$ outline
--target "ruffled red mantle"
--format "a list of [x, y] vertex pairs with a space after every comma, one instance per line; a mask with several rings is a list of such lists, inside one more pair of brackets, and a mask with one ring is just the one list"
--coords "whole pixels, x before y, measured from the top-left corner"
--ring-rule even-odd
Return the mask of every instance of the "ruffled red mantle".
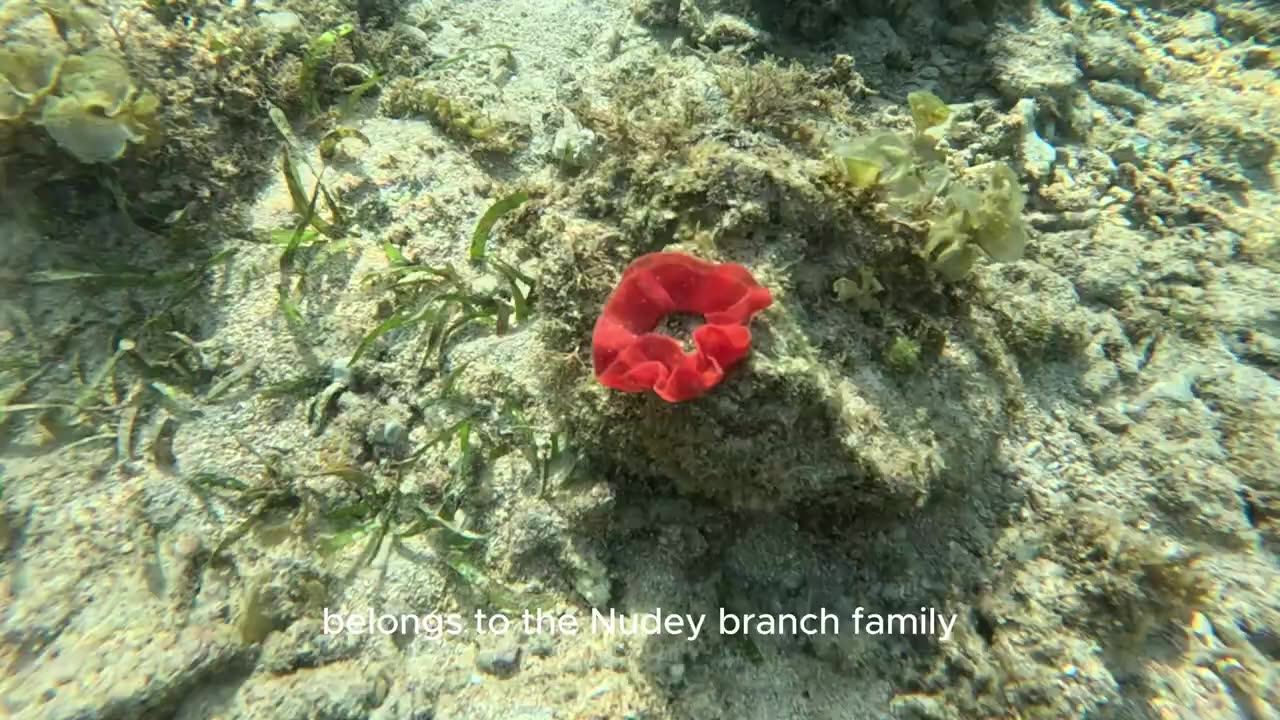
[[[772, 304], [771, 292], [757, 283], [746, 268], [740, 265], [711, 263], [682, 253], [666, 252], [644, 255], [630, 264], [607, 301], [593, 331], [593, 357], [596, 376], [604, 386], [628, 392], [640, 392], [651, 389], [664, 400], [677, 403], [703, 395], [723, 379], [724, 373], [749, 353], [751, 337], [748, 324], [756, 313]], [[668, 314], [675, 312], [703, 314], [706, 323], [693, 331], [694, 352], [686, 353], [673, 337], [651, 332]]]

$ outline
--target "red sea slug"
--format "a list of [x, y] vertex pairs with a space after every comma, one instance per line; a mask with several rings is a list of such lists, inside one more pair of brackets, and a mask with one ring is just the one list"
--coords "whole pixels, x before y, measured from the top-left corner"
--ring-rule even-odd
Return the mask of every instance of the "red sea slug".
[[[630, 393], [651, 390], [668, 402], [688, 401], [705, 393], [721, 381], [725, 373], [749, 353], [751, 336], [747, 326], [754, 315], [773, 303], [770, 291], [758, 284], [745, 267], [731, 263], [717, 264], [674, 251], [644, 255], [631, 263], [607, 301], [593, 331], [593, 357], [596, 376], [603, 385]], [[666, 315], [676, 312], [703, 314], [706, 323], [693, 330], [694, 352], [685, 353], [676, 338], [652, 332]]]

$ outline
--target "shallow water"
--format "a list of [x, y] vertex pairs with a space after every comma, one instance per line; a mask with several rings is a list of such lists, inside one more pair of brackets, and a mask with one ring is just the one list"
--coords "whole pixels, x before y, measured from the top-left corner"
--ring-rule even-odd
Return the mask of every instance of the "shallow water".
[[[184, 3], [3, 1], [0, 19], [0, 716], [19, 718], [1278, 718], [1280, 683], [1280, 246], [1274, 225], [1280, 130], [1280, 14], [1264, 3], [788, 3], [786, 8], [725, 0]], [[674, 364], [635, 362], [632, 393], [601, 384], [591, 357], [596, 319], [626, 266], [657, 250], [741, 265], [774, 301], [750, 320], [751, 352], [700, 397], [671, 404], [648, 391]], [[672, 313], [655, 331], [683, 337], [703, 318]]]

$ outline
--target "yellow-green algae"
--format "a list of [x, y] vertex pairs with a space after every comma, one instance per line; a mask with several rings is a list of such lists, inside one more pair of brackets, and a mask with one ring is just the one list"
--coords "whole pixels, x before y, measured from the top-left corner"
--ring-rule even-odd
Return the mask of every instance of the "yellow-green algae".
[[1010, 262], [1021, 258], [1026, 244], [1026, 227], [1021, 216], [1025, 203], [1025, 197], [1012, 170], [1005, 163], [995, 163], [984, 168], [982, 189], [959, 183], [951, 184], [941, 211], [932, 218], [924, 254], [931, 259], [936, 269], [949, 279], [958, 279], [966, 274], [983, 252], [995, 262]]
[[921, 253], [946, 279], [957, 280], [965, 276], [983, 254], [1000, 263], [1021, 258], [1026, 244], [1026, 227], [1021, 216], [1026, 200], [1013, 170], [1003, 163], [995, 163], [965, 175], [976, 178], [977, 187], [953, 177], [942, 148], [942, 135], [952, 111], [936, 96], [926, 92], [910, 93], [908, 100], [914, 128], [911, 132], [880, 132], [839, 143], [832, 150], [838, 173], [855, 189], [875, 192], [886, 202], [889, 218], [904, 221], [927, 219], [929, 228]]
[[0, 46], [0, 120], [13, 120], [22, 116], [28, 109], [37, 104], [51, 91], [57, 82], [63, 59], [60, 53], [28, 45]]
[[143, 142], [147, 135], [147, 125], [158, 108], [159, 102], [151, 93], [140, 92], [133, 84], [123, 64], [105, 52], [95, 51], [82, 56], [69, 57], [64, 64], [56, 93], [45, 102], [38, 124], [42, 125], [58, 145], [84, 163], [110, 162], [122, 156], [129, 144]]
[[146, 140], [159, 103], [155, 96], [136, 87], [123, 61], [116, 55], [104, 49], [75, 50], [63, 39], [53, 16], [20, 8], [0, 18], [7, 39], [0, 46], [0, 122], [14, 128], [41, 126], [58, 145], [83, 163], [108, 163], [122, 156], [129, 144]]

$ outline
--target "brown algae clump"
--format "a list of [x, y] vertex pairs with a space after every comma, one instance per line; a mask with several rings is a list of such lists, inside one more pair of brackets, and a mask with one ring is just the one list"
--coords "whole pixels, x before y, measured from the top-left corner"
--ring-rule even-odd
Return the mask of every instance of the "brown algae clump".
[[411, 115], [423, 115], [434, 125], [447, 135], [475, 145], [479, 149], [501, 153], [512, 152], [523, 138], [523, 129], [517, 124], [496, 118], [469, 99], [444, 93], [436, 85], [405, 78], [401, 78], [389, 84], [381, 99], [382, 111], [393, 118]]

